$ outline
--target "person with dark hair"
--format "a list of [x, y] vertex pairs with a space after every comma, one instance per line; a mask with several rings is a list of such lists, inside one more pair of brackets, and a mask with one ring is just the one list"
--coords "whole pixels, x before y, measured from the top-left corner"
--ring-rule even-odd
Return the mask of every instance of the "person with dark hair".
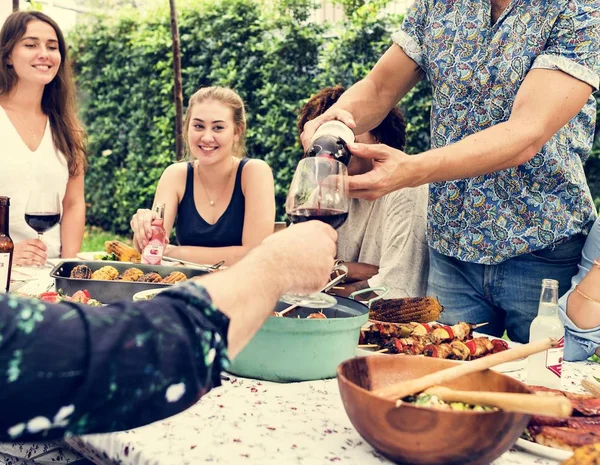
[[[164, 227], [168, 236], [175, 225], [178, 245], [167, 245], [164, 255], [199, 263], [214, 263], [224, 260], [226, 266], [236, 262], [274, 230], [275, 210], [274, 184], [272, 172], [268, 164], [262, 160], [245, 158], [246, 118], [245, 106], [240, 96], [230, 88], [213, 86], [200, 88], [190, 98], [183, 126], [184, 137], [189, 161], [175, 163], [166, 168], [159, 180], [153, 204], [165, 204]], [[139, 209], [130, 222], [134, 235], [134, 245], [141, 252], [150, 239], [153, 211], [148, 209]]]
[[[6, 20], [0, 32], [0, 130], [3, 146], [0, 152], [0, 195], [11, 197], [10, 220], [10, 234], [15, 244], [14, 265], [44, 264], [47, 257], [73, 257], [80, 250], [85, 224], [84, 173], [86, 166], [85, 133], [77, 117], [75, 87], [67, 52], [67, 46], [60, 28], [51, 18], [40, 12], [13, 12]], [[25, 223], [24, 216], [29, 191], [33, 186], [37, 189], [58, 192], [62, 213], [61, 226], [44, 233], [44, 243], [36, 238], [36, 232]]]
[[[427, 198], [427, 185], [388, 194], [374, 201], [351, 199], [347, 221], [338, 230], [338, 263], [343, 262], [349, 268], [343, 289], [335, 291], [341, 295], [347, 295], [357, 290], [384, 285], [390, 289], [388, 298], [417, 297], [425, 295], [428, 270], [428, 251], [425, 238]], [[406, 122], [400, 110], [394, 106], [377, 127], [365, 133], [356, 135], [356, 141], [367, 144], [385, 144], [400, 150], [404, 149]], [[301, 110], [296, 124], [300, 134], [306, 122], [322, 114], [336, 102], [345, 90], [341, 85], [322, 89], [308, 100]], [[357, 175], [372, 170], [372, 160], [352, 156], [348, 169], [349, 175]]]

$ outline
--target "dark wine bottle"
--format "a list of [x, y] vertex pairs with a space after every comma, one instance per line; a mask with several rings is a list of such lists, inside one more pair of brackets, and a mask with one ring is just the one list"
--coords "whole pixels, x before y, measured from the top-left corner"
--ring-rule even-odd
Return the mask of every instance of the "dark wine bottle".
[[9, 213], [10, 199], [7, 197], [0, 197], [0, 293], [7, 292], [10, 286], [10, 280], [11, 270], [14, 248], [14, 244], [9, 235]]
[[335, 159], [348, 166], [351, 158], [351, 154], [347, 146], [348, 143], [353, 143], [355, 139], [353, 131], [343, 123], [337, 120], [333, 120], [325, 123], [320, 126], [315, 133], [306, 152], [306, 156], [325, 157]]

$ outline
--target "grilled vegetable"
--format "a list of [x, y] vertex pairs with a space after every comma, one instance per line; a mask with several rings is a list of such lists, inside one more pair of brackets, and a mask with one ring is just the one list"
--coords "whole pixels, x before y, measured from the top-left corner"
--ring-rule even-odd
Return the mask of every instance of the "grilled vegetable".
[[117, 269], [111, 266], [105, 266], [92, 273], [91, 279], [96, 280], [115, 280], [119, 274]]
[[105, 246], [106, 252], [110, 254], [114, 254], [117, 258], [118, 261], [124, 262], [128, 262], [139, 263], [141, 260], [141, 254], [132, 247], [125, 244], [119, 241], [106, 241]]
[[162, 281], [162, 278], [158, 273], [154, 272], [149, 272], [141, 277], [138, 281], [145, 282], [154, 283], [158, 283]]
[[380, 300], [373, 303], [370, 312], [370, 319], [380, 321], [398, 323], [419, 322], [423, 323], [437, 320], [443, 310], [443, 308], [437, 299], [432, 297], [420, 297], [418, 298], [405, 298]]
[[142, 271], [137, 268], [129, 268], [121, 275], [120, 279], [123, 281], [137, 281], [144, 275], [143, 271]]
[[84, 265], [78, 265], [73, 268], [70, 274], [71, 279], [72, 278], [79, 279], [90, 279], [92, 276], [92, 272], [90, 268], [88, 266]]
[[162, 283], [174, 284], [175, 283], [187, 280], [187, 279], [186, 275], [181, 272], [177, 271], [171, 272], [168, 276], [163, 279], [162, 278]]

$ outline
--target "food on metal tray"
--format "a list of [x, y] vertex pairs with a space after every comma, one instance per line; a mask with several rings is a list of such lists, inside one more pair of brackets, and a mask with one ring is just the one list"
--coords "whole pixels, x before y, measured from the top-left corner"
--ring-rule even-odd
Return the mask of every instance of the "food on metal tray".
[[373, 302], [371, 306], [369, 318], [373, 320], [396, 323], [420, 322], [424, 323], [437, 320], [443, 310], [443, 308], [435, 297], [417, 297], [415, 298], [383, 299]]
[[134, 267], [128, 269], [121, 275], [119, 279], [122, 281], [130, 281], [134, 282], [139, 280], [144, 274], [140, 269]]
[[163, 279], [162, 278], [162, 283], [174, 284], [175, 283], [187, 280], [187, 276], [183, 273], [178, 271], [174, 271], [167, 276]]
[[394, 338], [404, 338], [416, 336], [428, 336], [428, 342], [437, 343], [457, 338], [461, 341], [471, 337], [472, 333], [479, 325], [460, 322], [452, 326], [435, 323], [420, 323], [412, 322], [410, 323], [397, 324], [389, 323], [373, 323], [361, 332], [362, 343], [374, 343], [382, 345]]
[[449, 402], [441, 400], [438, 396], [426, 393], [421, 393], [416, 395], [406, 397], [402, 400], [412, 404], [415, 406], [442, 410], [463, 411], [498, 411], [499, 409], [495, 407], [478, 405], [472, 405], [461, 402]]
[[530, 420], [524, 438], [537, 443], [550, 447], [567, 450], [574, 450], [578, 447], [600, 443], [600, 399], [591, 395], [578, 394], [536, 386], [529, 386], [539, 395], [564, 396], [570, 400], [574, 411], [573, 416], [566, 418], [557, 418], [533, 415]]
[[112, 266], [104, 266], [99, 269], [93, 272], [91, 278], [93, 280], [116, 280], [119, 274], [118, 270]]
[[73, 268], [70, 274], [71, 279], [72, 278], [79, 279], [91, 279], [92, 273], [91, 269], [88, 266], [84, 265], [77, 265], [77, 266]]
[[600, 464], [600, 441], [592, 444], [580, 447], [574, 449], [574, 453], [572, 457], [562, 463], [561, 465], [596, 465]]
[[119, 241], [105, 241], [105, 249], [107, 253], [111, 253], [116, 256], [118, 261], [127, 262], [140, 263], [141, 259], [141, 254], [136, 250], [132, 247], [125, 244]]
[[320, 312], [315, 312], [310, 314], [305, 318], [310, 319], [327, 319], [327, 318], [324, 313]]
[[140, 282], [153, 283], [159, 283], [161, 282], [163, 278], [158, 273], [154, 272], [150, 272], [145, 274], [139, 279]]

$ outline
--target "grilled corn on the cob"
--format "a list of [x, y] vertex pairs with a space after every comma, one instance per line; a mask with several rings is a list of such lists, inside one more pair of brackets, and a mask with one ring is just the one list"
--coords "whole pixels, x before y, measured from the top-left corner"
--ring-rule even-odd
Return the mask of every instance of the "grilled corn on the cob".
[[162, 283], [166, 283], [173, 284], [177, 282], [179, 282], [187, 280], [187, 279], [186, 275], [181, 272], [177, 271], [174, 271], [162, 280]]
[[105, 241], [105, 248], [107, 253], [113, 253], [117, 257], [118, 261], [127, 262], [139, 263], [141, 260], [141, 255], [138, 251], [131, 247], [119, 241]]
[[443, 308], [435, 297], [420, 297], [418, 298], [406, 298], [382, 300], [377, 301], [372, 304], [370, 312], [370, 319], [387, 322], [398, 323], [418, 322], [422, 323], [434, 321], [438, 319]]

